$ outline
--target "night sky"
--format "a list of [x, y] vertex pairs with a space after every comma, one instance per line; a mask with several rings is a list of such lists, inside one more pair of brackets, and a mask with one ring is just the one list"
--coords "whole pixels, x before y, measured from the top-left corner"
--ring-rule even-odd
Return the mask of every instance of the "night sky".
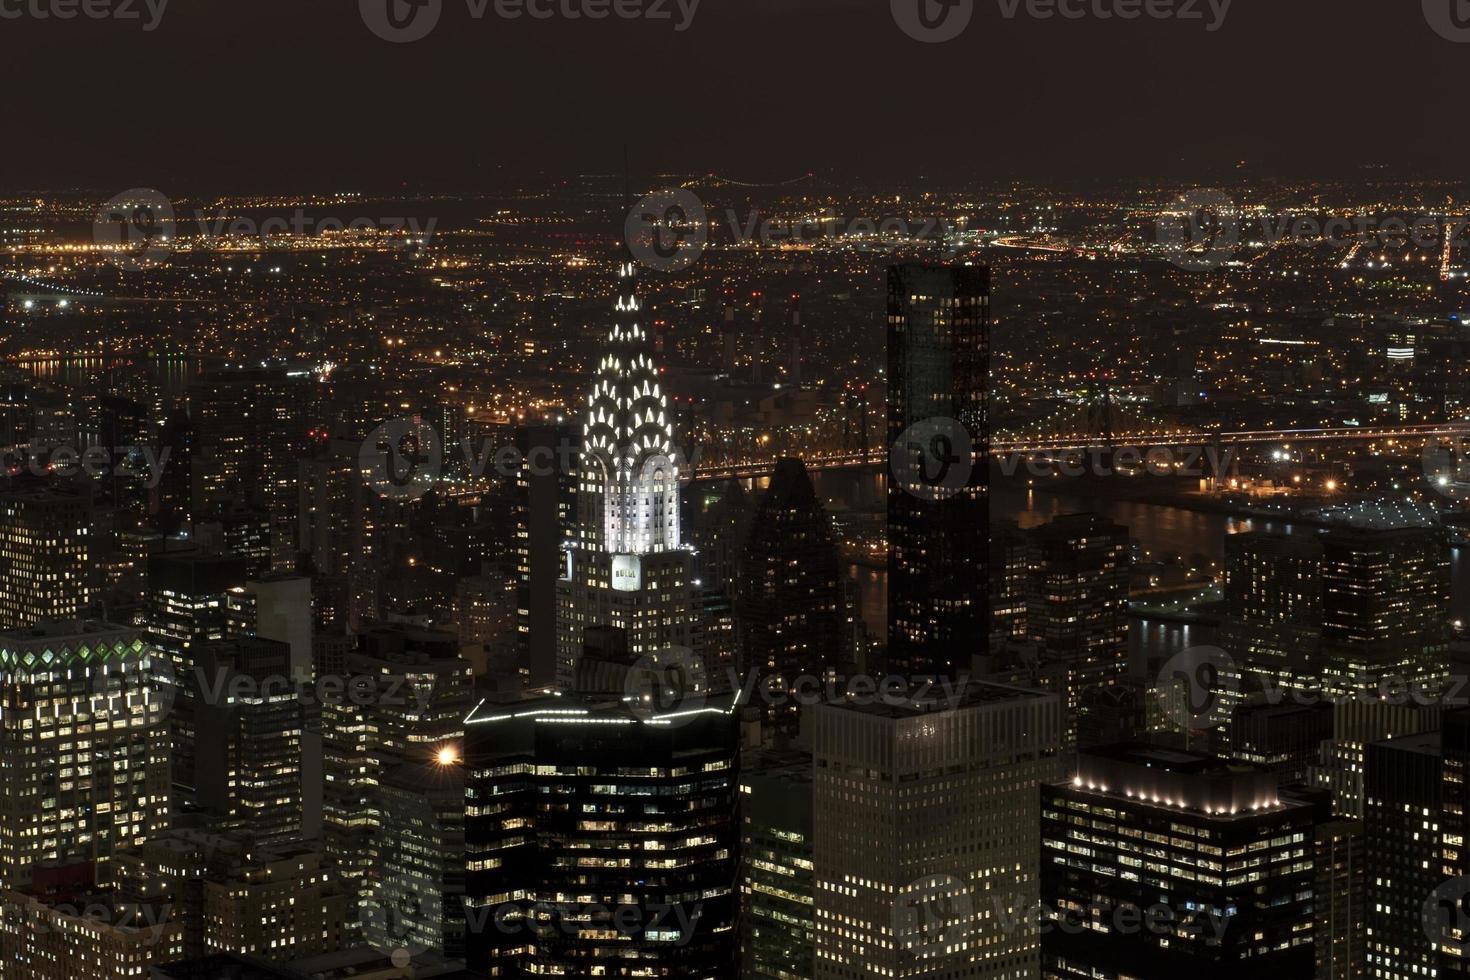
[[[474, 20], [464, 0], [445, 0], [438, 28], [423, 41], [390, 45], [367, 30], [356, 0], [171, 0], [157, 30], [144, 32], [141, 21], [0, 19], [6, 148], [0, 181], [3, 190], [151, 186], [238, 191], [489, 187], [518, 175], [620, 171], [626, 143], [639, 181], [656, 173], [712, 171], [740, 179], [773, 180], [817, 170], [876, 180], [1212, 175], [1240, 162], [1284, 176], [1344, 175], [1368, 164], [1388, 164], [1395, 172], [1451, 175], [1464, 168], [1470, 133], [1462, 117], [1470, 44], [1447, 41], [1430, 28], [1419, 0], [1235, 0], [1222, 27], [1211, 34], [1201, 20], [1005, 20], [998, 0], [979, 0], [967, 32], [947, 44], [920, 44], [898, 30], [887, 0], [703, 0], [689, 30], [677, 33], [674, 20]], [[2, 10], [50, 0], [0, 0]]]

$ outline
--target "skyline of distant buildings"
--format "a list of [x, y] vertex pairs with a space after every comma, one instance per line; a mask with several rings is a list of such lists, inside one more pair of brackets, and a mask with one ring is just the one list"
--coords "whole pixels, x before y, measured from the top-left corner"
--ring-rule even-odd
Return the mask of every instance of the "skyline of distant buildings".
[[[0, 942], [21, 978], [95, 975], [167, 977], [223, 967], [274, 975], [598, 976], [857, 980], [862, 977], [1103, 978], [1261, 969], [1289, 977], [1421, 976], [1458, 970], [1470, 926], [1449, 915], [1438, 939], [1419, 907], [1463, 872], [1463, 721], [1444, 697], [1469, 660], [1452, 623], [1455, 522], [1384, 507], [1320, 507], [1219, 536], [1220, 562], [1149, 555], [1109, 505], [1019, 523], [991, 510], [1003, 480], [990, 463], [995, 404], [991, 270], [967, 262], [893, 264], [866, 328], [884, 335], [883, 384], [832, 394], [795, 292], [774, 317], [763, 300], [722, 293], [707, 337], [720, 348], [718, 374], [758, 419], [712, 470], [685, 449], [729, 432], [694, 408], [680, 373], [690, 339], [671, 330], [665, 284], [641, 290], [637, 265], [623, 260], [577, 401], [487, 422], [448, 372], [419, 380], [270, 366], [200, 371], [179, 393], [98, 402], [98, 419], [142, 442], [158, 434], [175, 453], [156, 481], [7, 472], [0, 490], [0, 759], [18, 779], [0, 798]], [[830, 490], [833, 455], [764, 448], [781, 427], [848, 453], [847, 498]], [[9, 423], [32, 439], [46, 416], [30, 382], [5, 393]], [[1189, 635], [1215, 650], [1208, 675], [1170, 667]], [[782, 338], [772, 377], [732, 324]], [[1217, 502], [1218, 481], [1160, 484], [1163, 499]], [[107, 911], [105, 929], [77, 930], [79, 901]], [[1138, 642], [1140, 619], [1175, 631], [1166, 644]], [[771, 452], [748, 478], [728, 461]], [[479, 449], [515, 451], [477, 470]], [[869, 424], [893, 452], [869, 453]], [[1428, 703], [1391, 703], [1404, 686]], [[1282, 703], [1317, 693], [1335, 704]]]

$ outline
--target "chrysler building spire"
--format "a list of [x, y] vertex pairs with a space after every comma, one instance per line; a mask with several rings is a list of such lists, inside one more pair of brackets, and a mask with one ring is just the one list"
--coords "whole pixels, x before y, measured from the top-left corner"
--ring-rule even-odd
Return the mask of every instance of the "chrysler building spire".
[[673, 446], [673, 430], [668, 403], [650, 353], [649, 335], [636, 291], [636, 266], [630, 260], [619, 267], [619, 287], [605, 355], [599, 361], [594, 385], [587, 398], [583, 453], [587, 462], [583, 493], [589, 497], [580, 509], [583, 529], [589, 544], [613, 554], [645, 554], [677, 548], [680, 543], [679, 510], [679, 469]]

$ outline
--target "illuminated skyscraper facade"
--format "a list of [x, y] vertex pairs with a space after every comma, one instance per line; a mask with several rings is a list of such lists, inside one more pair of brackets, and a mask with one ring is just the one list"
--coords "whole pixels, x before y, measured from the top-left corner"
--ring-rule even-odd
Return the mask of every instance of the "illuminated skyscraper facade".
[[158, 654], [135, 630], [109, 625], [55, 622], [31, 629], [0, 634], [0, 769], [4, 774], [4, 792], [0, 794], [0, 886], [13, 887], [28, 880], [32, 867], [41, 861], [95, 863], [104, 882], [113, 850], [138, 844], [167, 827], [169, 808], [169, 741], [166, 700], [154, 677]]
[[1177, 976], [1226, 980], [1250, 971], [1261, 977], [1314, 977], [1315, 871], [1316, 825], [1326, 817], [1325, 805], [1281, 794], [1276, 772], [1134, 742], [1082, 752], [1071, 780], [1042, 788], [1041, 906], [1047, 921], [1042, 938], [1042, 980], [1117, 980]]
[[636, 268], [631, 262], [621, 265], [614, 320], [585, 410], [583, 448], [578, 467], [578, 530], [558, 592], [557, 685], [571, 687], [588, 626], [611, 626], [626, 630], [633, 658], [658, 658], [690, 647], [692, 610], [691, 553], [682, 545], [680, 519], [680, 465], [675, 455], [672, 420], [658, 370], [649, 355], [652, 346], [636, 292]]
[[814, 716], [814, 847], [816, 954], [814, 976], [819, 980], [854, 980], [861, 977], [920, 977], [953, 980], [1027, 980], [1037, 976], [1040, 940], [1032, 913], [1039, 897], [1037, 828], [1041, 785], [1061, 778], [1062, 718], [1057, 696], [994, 684], [971, 683], [962, 687], [936, 688], [893, 703], [818, 705]]
[[89, 572], [91, 505], [85, 494], [35, 488], [0, 494], [0, 629], [19, 629], [47, 620], [67, 620], [83, 615], [90, 599]]
[[668, 713], [636, 707], [617, 697], [571, 691], [562, 695], [478, 706], [465, 722], [467, 791], [465, 801], [467, 959], [471, 969], [497, 978], [611, 978], [655, 980], [735, 980], [738, 967], [739, 748], [733, 698], [683, 705]]

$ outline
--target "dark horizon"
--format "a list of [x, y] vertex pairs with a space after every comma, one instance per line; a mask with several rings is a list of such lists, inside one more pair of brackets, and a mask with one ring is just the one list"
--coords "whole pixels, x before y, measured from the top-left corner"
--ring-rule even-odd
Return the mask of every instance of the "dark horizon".
[[0, 179], [5, 188], [187, 185], [196, 180], [243, 187], [480, 187], [504, 174], [620, 172], [627, 146], [635, 173], [712, 172], [756, 182], [833, 169], [862, 178], [897, 173], [942, 181], [1226, 172], [1242, 159], [1259, 171], [1321, 175], [1386, 164], [1401, 172], [1450, 173], [1470, 147], [1470, 136], [1445, 123], [1436, 91], [1449, 92], [1465, 50], [1434, 32], [1416, 4], [1357, 9], [1321, 0], [1282, 5], [1235, 0], [1216, 31], [1206, 21], [1087, 19], [1004, 17], [996, 0], [977, 1], [969, 29], [952, 41], [929, 45], [904, 36], [885, 4], [808, 0], [797, 13], [772, 2], [703, 0], [685, 31], [670, 21], [473, 19], [461, 0], [447, 0], [437, 30], [415, 43], [392, 44], [371, 34], [355, 4], [338, 0], [319, 9], [269, 0], [225, 11], [168, 4], [153, 31], [143, 21], [7, 19], [6, 81], [27, 96], [7, 126], [17, 144]]

